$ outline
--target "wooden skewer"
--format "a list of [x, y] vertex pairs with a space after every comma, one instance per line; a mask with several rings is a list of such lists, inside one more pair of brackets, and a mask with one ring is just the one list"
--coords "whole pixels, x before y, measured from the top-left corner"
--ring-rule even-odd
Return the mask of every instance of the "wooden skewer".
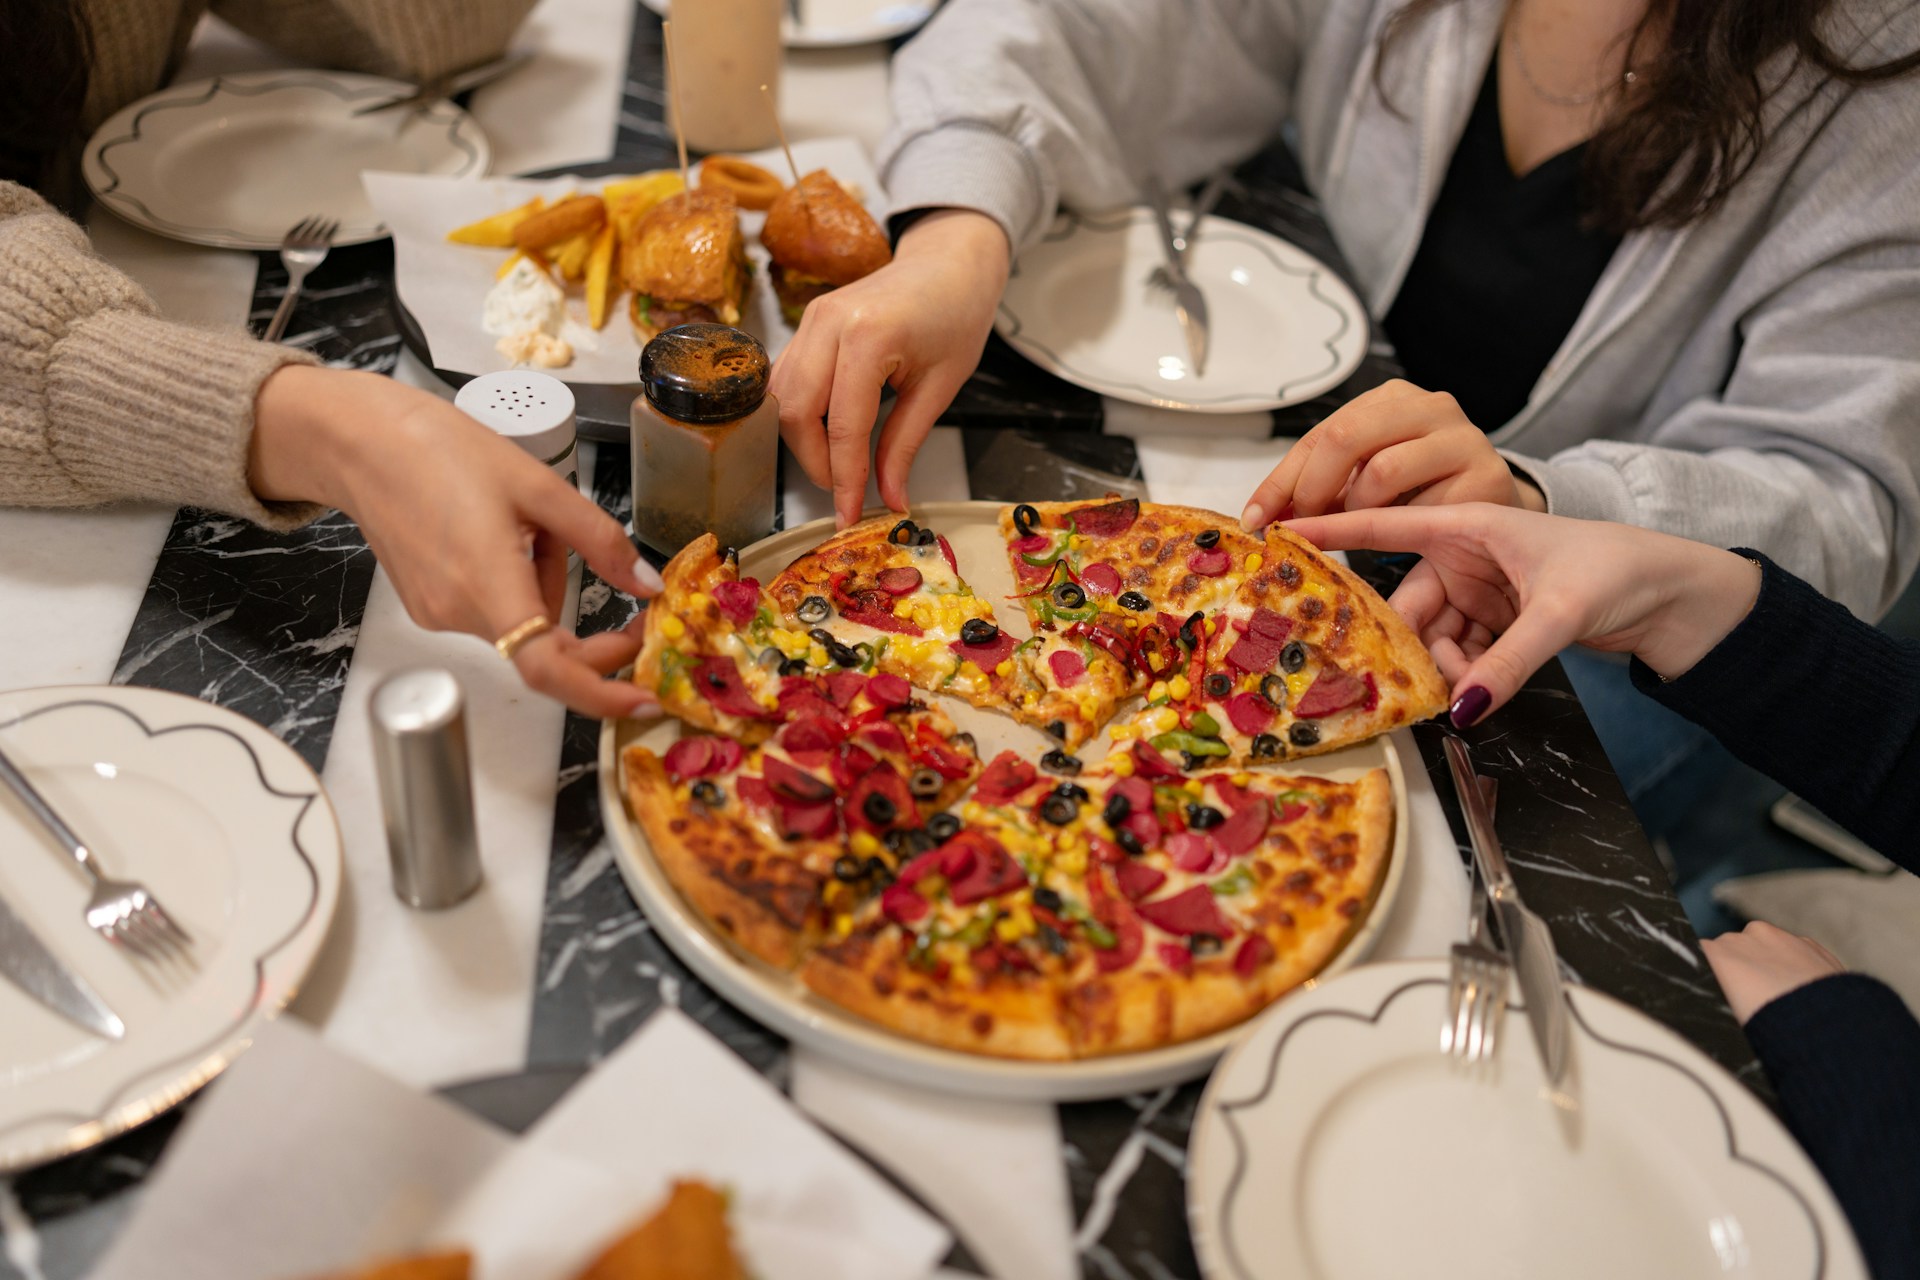
[[801, 178], [780, 120], [775, 100], [768, 85], [762, 84], [760, 89], [765, 98], [778, 137], [796, 187], [800, 186]]
[[684, 116], [679, 89], [679, 79], [673, 52], [672, 24], [670, 20], [663, 20], [662, 29], [665, 58], [674, 118], [674, 127], [684, 190], [691, 192], [693, 188], [690, 180], [686, 144], [684, 136]]

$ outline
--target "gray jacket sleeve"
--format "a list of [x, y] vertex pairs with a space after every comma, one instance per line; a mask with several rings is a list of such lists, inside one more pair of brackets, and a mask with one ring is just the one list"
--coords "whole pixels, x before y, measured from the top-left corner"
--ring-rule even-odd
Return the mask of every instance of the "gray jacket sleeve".
[[1723, 296], [1748, 298], [1734, 322], [1735, 356], [1722, 389], [1675, 405], [1655, 406], [1656, 419], [1638, 442], [1596, 439], [1537, 460], [1514, 458], [1539, 483], [1554, 513], [1629, 522], [1721, 546], [1751, 545], [1869, 621], [1885, 614], [1920, 561], [1920, 169], [1911, 161], [1911, 125], [1881, 114], [1874, 92], [1856, 92], [1856, 99], [1834, 115], [1779, 193], [1777, 212]]
[[1016, 252], [1039, 237], [1060, 205], [1099, 209], [1129, 203], [1150, 169], [1172, 189], [1249, 155], [1278, 133], [1287, 113], [1299, 57], [1320, 7], [1319, 0], [952, 0], [894, 60], [892, 92], [894, 123], [879, 154], [880, 175], [896, 213], [919, 208], [964, 206], [999, 221]]

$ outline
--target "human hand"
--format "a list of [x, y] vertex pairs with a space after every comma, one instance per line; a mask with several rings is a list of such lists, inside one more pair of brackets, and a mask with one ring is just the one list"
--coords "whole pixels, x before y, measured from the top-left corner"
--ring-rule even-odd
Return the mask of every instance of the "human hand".
[[[602, 579], [640, 598], [661, 590], [659, 575], [641, 559], [619, 524], [537, 460], [435, 396], [376, 375], [289, 365], [270, 376], [258, 393], [248, 475], [256, 494], [269, 501], [316, 501], [345, 511], [357, 521], [415, 623], [430, 629], [468, 632], [491, 642], [536, 615], [558, 620], [564, 607], [568, 548], [575, 549]], [[524, 643], [513, 660], [526, 684], [587, 715], [629, 716], [657, 705], [652, 695], [627, 682], [603, 678], [633, 659], [641, 644], [641, 620], [624, 629], [584, 639], [558, 628]]]
[[1845, 966], [1817, 941], [1787, 932], [1765, 922], [1755, 921], [1739, 932], [1702, 941], [1703, 950], [1737, 1020], [1743, 1025], [1766, 1004], [1815, 980], [1847, 971]]
[[978, 363], [1011, 267], [1008, 241], [997, 223], [980, 213], [950, 208], [926, 215], [903, 235], [891, 263], [863, 279], [825, 294], [807, 306], [796, 334], [771, 370], [770, 389], [780, 403], [781, 433], [811, 480], [833, 493], [837, 525], [843, 528], [859, 519], [869, 475], [869, 441], [884, 385], [892, 384], [898, 395], [877, 445], [878, 492], [890, 509], [907, 510], [906, 482], [913, 458], [937, 419]]
[[1324, 549], [1415, 552], [1423, 556], [1388, 602], [1415, 628], [1454, 690], [1451, 718], [1463, 728], [1503, 704], [1547, 659], [1574, 642], [1605, 651], [1633, 653], [1664, 678], [1682, 674], [1724, 638], [1752, 607], [1760, 585], [1756, 565], [1728, 551], [1637, 527], [1560, 517], [1486, 504], [1371, 509], [1289, 521], [1286, 527]]
[[1355, 398], [1322, 421], [1297, 441], [1253, 494], [1242, 516], [1242, 527], [1251, 532], [1276, 519], [1399, 505], [1437, 505], [1484, 501], [1544, 512], [1546, 503], [1535, 487], [1516, 476], [1479, 427], [1469, 421], [1451, 395], [1429, 392], [1403, 380], [1393, 380]]

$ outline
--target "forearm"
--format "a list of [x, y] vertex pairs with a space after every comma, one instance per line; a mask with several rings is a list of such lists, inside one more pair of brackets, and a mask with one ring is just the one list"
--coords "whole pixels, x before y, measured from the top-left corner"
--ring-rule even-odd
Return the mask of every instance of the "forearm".
[[1847, 1214], [1874, 1276], [1911, 1276], [1920, 1253], [1920, 1026], [1894, 992], [1868, 977], [1843, 975], [1808, 984], [1764, 1006], [1745, 1028], [1777, 1092], [1785, 1120], [1827, 1180]]
[[1664, 666], [1671, 682], [1642, 664], [1634, 669], [1637, 687], [1707, 729], [1739, 758], [1794, 790], [1872, 846], [1920, 871], [1920, 848], [1909, 838], [1920, 813], [1920, 718], [1920, 643], [1897, 640], [1870, 626], [1776, 566], [1768, 565], [1751, 611], [1694, 664]]
[[1149, 169], [1170, 185], [1180, 185], [1254, 150], [1281, 126], [1303, 32], [1296, 5], [1280, 0], [1261, 0], [1230, 7], [1213, 0], [1119, 0], [1100, 6], [1002, 0], [952, 0], [893, 64], [894, 125], [880, 151], [881, 175], [898, 211], [937, 206], [972, 208], [998, 220], [1016, 251], [1041, 235], [1058, 204], [1094, 209], [1129, 203]]

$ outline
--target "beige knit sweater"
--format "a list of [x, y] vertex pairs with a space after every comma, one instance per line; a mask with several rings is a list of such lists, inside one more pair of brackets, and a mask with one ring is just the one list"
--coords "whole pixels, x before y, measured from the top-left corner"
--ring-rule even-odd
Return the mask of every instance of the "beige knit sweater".
[[[212, 331], [165, 321], [140, 287], [93, 253], [81, 228], [23, 187], [0, 182], [0, 504], [72, 507], [134, 498], [205, 507], [284, 529], [314, 516], [313, 507], [261, 503], [247, 483], [247, 457], [257, 388], [279, 366], [313, 362], [305, 353], [256, 341], [238, 329]], [[420, 79], [473, 63], [501, 51], [534, 0], [214, 0], [213, 10], [236, 26], [312, 63]], [[163, 85], [208, 0], [84, 0], [95, 52], [84, 122], [89, 131], [119, 107]]]

